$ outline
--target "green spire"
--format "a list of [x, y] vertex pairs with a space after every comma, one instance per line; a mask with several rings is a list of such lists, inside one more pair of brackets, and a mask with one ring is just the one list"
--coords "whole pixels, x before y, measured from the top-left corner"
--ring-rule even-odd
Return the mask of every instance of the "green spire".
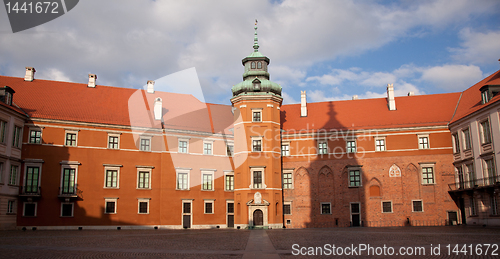
[[258, 22], [256, 18], [255, 23], [255, 28], [254, 26], [255, 31], [254, 42], [253, 49], [254, 47], [254, 52], [258, 52], [259, 45], [258, 44], [257, 27], [258, 29], [257, 24]]

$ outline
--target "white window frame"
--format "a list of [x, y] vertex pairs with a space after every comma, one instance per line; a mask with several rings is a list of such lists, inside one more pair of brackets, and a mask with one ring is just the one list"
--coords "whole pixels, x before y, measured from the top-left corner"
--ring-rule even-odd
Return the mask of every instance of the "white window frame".
[[[251, 148], [252, 152], [262, 152], [263, 150], [263, 137], [261, 136], [252, 136], [251, 139]], [[260, 150], [255, 150], [254, 148], [254, 144], [253, 142], [256, 141], [260, 141]]]
[[[481, 145], [489, 144], [492, 143], [493, 139], [491, 128], [492, 125], [488, 117], [484, 118], [482, 118], [478, 120], [478, 125], [480, 137], [480, 141]], [[486, 142], [485, 135], [485, 130], [482, 124], [485, 122], [489, 123], [488, 124], [488, 132], [489, 140], [490, 141]]]
[[[376, 137], [374, 138], [375, 146], [375, 152], [382, 152], [387, 151], [387, 146], [386, 137]], [[378, 150], [379, 145], [378, 147], [377, 142], [378, 141], [379, 141], [382, 140], [383, 142], [383, 148], [382, 150]]]
[[80, 164], [79, 162], [73, 161], [62, 161], [61, 163], [60, 182], [60, 186], [59, 184], [61, 191], [60, 191], [61, 193], [63, 189], [64, 175], [64, 169], [75, 169], [75, 180], [74, 178], [75, 193], [76, 193], [78, 177], [78, 167]]
[[[118, 198], [105, 198], [104, 210], [104, 214], [117, 214], [117, 202]], [[114, 202], [114, 211], [113, 213], [109, 212], [110, 213], [106, 212], [107, 208], [107, 203], [109, 202]]]
[[[235, 187], [234, 184], [235, 184], [234, 177], [234, 171], [224, 171], [224, 190], [230, 192], [234, 192]], [[227, 186], [227, 183], [226, 176], [233, 176], [233, 183], [232, 190], [229, 190]]]
[[[13, 137], [13, 141], [12, 146], [15, 148], [21, 149], [22, 145], [23, 133], [23, 127], [16, 124], [14, 124]], [[20, 131], [17, 131], [18, 130]]]
[[[28, 143], [31, 144], [35, 144], [39, 145], [43, 143], [43, 127], [29, 127], [28, 138]], [[31, 132], [33, 131], [39, 131], [40, 133], [40, 143], [31, 142]]]
[[[469, 127], [462, 129], [461, 131], [463, 146], [464, 151], [468, 150], [472, 150], [473, 146], [472, 140], [471, 137], [471, 131]], [[466, 136], [465, 131], [468, 131], [468, 136]], [[468, 149], [466, 143], [469, 143], [469, 147]]]
[[[214, 186], [214, 182], [215, 170], [201, 170], [201, 183], [201, 190], [204, 191], [213, 191], [215, 190]], [[211, 189], [204, 189], [204, 175], [210, 175], [211, 177]]]
[[[107, 142], [107, 148], [110, 149], [115, 150], [119, 150], [120, 148], [120, 139], [121, 133], [108, 133]], [[117, 137], [118, 141], [117, 146], [117, 148], [112, 148], [110, 145], [110, 138], [112, 137]]]
[[[190, 139], [188, 138], [178, 138], [178, 147], [177, 152], [180, 153], [185, 154], [189, 154], [189, 145], [190, 147], [189, 143]], [[186, 142], [186, 152], [181, 152], [181, 147], [180, 143], [182, 142]]]
[[[4, 144], [4, 146], [7, 142], [8, 137], [9, 127], [8, 119], [0, 118], [0, 144]], [[2, 139], [3, 136], [3, 141]]]
[[[262, 113], [263, 109], [261, 108], [252, 108], [251, 111], [251, 121], [254, 122], [263, 122], [263, 111]], [[254, 113], [260, 113], [260, 120], [258, 121], [254, 120]]]
[[[203, 155], [214, 155], [214, 141], [212, 140], [203, 140]], [[210, 144], [210, 153], [207, 153], [205, 148], [205, 144]]]
[[[323, 215], [332, 215], [332, 209], [331, 202], [320, 202], [320, 214]], [[328, 204], [330, 209], [329, 208], [330, 212], [328, 213], [323, 213], [323, 209], [322, 209], [324, 204]]]
[[[23, 217], [37, 217], [37, 215], [38, 203], [36, 202], [23, 202]], [[34, 214], [33, 216], [26, 216], [26, 210], [25, 212], [26, 206], [26, 204], [33, 204], [35, 205]]]
[[[329, 153], [328, 141], [326, 140], [318, 140], [317, 145], [317, 154], [320, 155], [328, 155]], [[321, 144], [326, 144], [325, 150], [323, 151], [322, 151]], [[321, 153], [323, 152], [327, 152], [325, 153]]]
[[[77, 147], [78, 145], [78, 136], [79, 130], [67, 129], [65, 130], [64, 139], [64, 146], [69, 147]], [[76, 134], [75, 139], [75, 144], [73, 145], [67, 145], [66, 139], [67, 141], [67, 135], [69, 134]]]
[[[67, 218], [75, 217], [74, 216], [74, 202], [62, 202], [60, 208], [60, 217]], [[72, 206], [71, 216], [63, 216], [63, 205], [65, 204], [71, 204]]]
[[[119, 165], [105, 165], [104, 168], [104, 183], [103, 188], [108, 189], [119, 189], [120, 187], [120, 168], [123, 166]], [[107, 172], [109, 170], [111, 171], [116, 170], [117, 172], [116, 186], [106, 186], [107, 184]]]
[[[176, 169], [176, 176], [175, 189], [178, 190], [189, 191], [190, 189], [190, 170], [192, 169]], [[181, 189], [177, 187], [179, 187], [179, 174], [187, 174], [187, 185], [185, 189]]]
[[[424, 204], [422, 199], [417, 199], [415, 200], [411, 200], [412, 204], [412, 212], [424, 212]], [[422, 210], [420, 211], [415, 211], [414, 208], [414, 203], [412, 202], [417, 201], [421, 202], [421, 206]]]
[[[345, 140], [346, 144], [346, 153], [353, 153], [357, 153], [357, 140], [355, 139], [347, 139]], [[353, 150], [349, 150], [353, 148], [353, 147], [349, 147], [349, 142], [354, 142], [354, 148], [354, 152], [351, 151]]]
[[[226, 156], [229, 157], [233, 157], [234, 155], [234, 143], [227, 143], [226, 146]], [[228, 155], [228, 151], [231, 151], [230, 155], [229, 153]], [[230, 146], [231, 148], [231, 149], [229, 148]]]
[[[281, 145], [281, 155], [285, 157], [288, 156], [290, 156], [290, 142], [282, 142]], [[286, 154], [283, 154], [284, 149], [282, 148], [285, 146], [287, 147], [286, 152]]]
[[[249, 187], [251, 189], [266, 189], [267, 187], [267, 185], [265, 183], [265, 167], [251, 167], [250, 170], [251, 183]], [[257, 171], [261, 171], [262, 173], [262, 187], [260, 188], [254, 188], [254, 172]]]
[[[282, 185], [283, 189], [294, 189], [294, 176], [293, 169], [283, 169], [282, 181]], [[291, 187], [289, 188], [285, 188], [284, 178], [285, 174], [291, 174]]]
[[[149, 205], [150, 199], [151, 198], [138, 198], [138, 208], [137, 213], [142, 215], [145, 214], [149, 214], [150, 204]], [[141, 214], [140, 210], [140, 206], [141, 202], [143, 202], [147, 203], [147, 212], [144, 213], [143, 211]]]
[[[204, 199], [204, 206], [203, 211], [204, 209], [204, 214], [214, 214], [215, 209], [214, 207], [215, 203], [215, 199]], [[206, 210], [206, 204], [208, 204], [211, 203], [212, 205], [212, 209], [211, 213], [207, 213]]]
[[30, 162], [24, 164], [24, 175], [22, 183], [19, 185], [22, 185], [24, 189], [26, 185], [26, 179], [28, 171], [27, 170], [28, 167], [38, 167], [38, 184], [37, 188], [40, 188], [41, 184], [42, 174], [42, 162], [38, 163]]
[[[420, 174], [421, 184], [424, 185], [435, 185], [437, 181], [436, 176], [435, 163], [433, 162], [431, 163], [419, 163], [420, 167]], [[424, 174], [423, 169], [425, 168], [432, 168], [433, 180], [433, 182], [431, 183], [424, 183]]]
[[452, 136], [453, 144], [453, 153], [455, 154], [460, 153], [461, 150], [459, 149], [461, 148], [460, 139], [458, 132], [454, 132], [450, 135]]
[[13, 199], [9, 199], [7, 202], [7, 210], [6, 214], [9, 215], [15, 215], [17, 210], [16, 205], [17, 205], [17, 201]]
[[[19, 186], [20, 171], [20, 165], [11, 161], [11, 163], [9, 173], [8, 185], [13, 186]], [[12, 179], [12, 170], [13, 168], [17, 168], [15, 176], [13, 182]]]
[[[152, 174], [152, 167], [139, 167], [138, 165], [137, 170], [137, 176], [136, 189], [143, 190], [151, 190]], [[139, 187], [140, 173], [141, 172], [148, 172], [149, 176], [148, 177], [148, 186], [146, 187]]]
[[290, 212], [289, 214], [285, 214], [284, 211], [284, 207], [283, 210], [283, 215], [292, 215], [292, 201], [284, 201], [283, 204], [283, 206], [287, 205], [290, 206]]
[[[142, 151], [147, 152], [151, 152], [152, 150], [152, 136], [144, 135], [142, 136], [140, 136], [139, 141], [139, 150]], [[149, 142], [148, 149], [143, 149], [142, 144], [142, 140], [149, 140]]]
[[[381, 209], [382, 213], [393, 213], [393, 204], [392, 200], [383, 200], [385, 201], [381, 201]], [[384, 203], [386, 203], [389, 202], [391, 206], [390, 212], [385, 212], [384, 209]]]
[[[418, 149], [430, 149], [430, 139], [429, 134], [419, 134], [418, 137]], [[427, 147], [424, 147], [421, 143], [421, 139], [422, 139], [425, 138], [427, 139]]]
[[[361, 167], [348, 167], [347, 177], [348, 183], [348, 188], [358, 188], [363, 186], [363, 171]], [[350, 179], [351, 175], [351, 171], [359, 171], [359, 185], [351, 185], [351, 181]]]

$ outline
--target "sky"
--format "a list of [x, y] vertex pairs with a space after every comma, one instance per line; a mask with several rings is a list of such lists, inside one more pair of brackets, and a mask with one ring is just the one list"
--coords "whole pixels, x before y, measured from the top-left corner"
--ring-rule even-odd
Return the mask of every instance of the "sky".
[[[306, 91], [308, 102], [348, 100], [357, 94], [360, 99], [386, 97], [386, 84], [394, 84], [396, 96], [405, 96], [410, 91], [417, 95], [445, 93], [462, 91], [500, 69], [500, 0], [424, 0], [418, 1], [338, 0], [286, 0], [218, 1], [84, 0], [61, 17], [31, 29], [13, 33], [5, 9], [0, 7], [0, 75], [24, 77], [26, 66], [36, 67], [35, 79], [88, 83], [88, 73], [97, 74], [97, 84], [142, 89], [148, 80], [157, 80], [156, 89], [181, 93], [191, 93], [203, 101], [221, 104], [230, 104], [232, 86], [242, 81], [243, 68], [241, 60], [253, 52], [254, 22], [258, 19], [259, 52], [270, 58], [271, 80], [282, 85], [284, 104], [300, 103], [300, 91]], [[178, 78], [191, 77], [185, 80]]]

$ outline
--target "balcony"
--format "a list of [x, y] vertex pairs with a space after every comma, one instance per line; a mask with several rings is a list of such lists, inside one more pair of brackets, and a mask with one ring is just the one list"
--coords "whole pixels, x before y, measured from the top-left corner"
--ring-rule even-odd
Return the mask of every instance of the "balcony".
[[489, 187], [497, 185], [500, 185], [500, 175], [496, 176], [495, 176], [484, 178], [465, 181], [460, 181], [456, 183], [450, 184], [449, 185], [449, 191], [456, 191], [469, 190], [481, 188]]
[[76, 184], [73, 186], [69, 186], [59, 187], [59, 193], [58, 197], [64, 199], [78, 198], [82, 198], [82, 191], [78, 189]]
[[22, 197], [40, 197], [41, 195], [41, 188], [42, 187], [29, 185], [30, 186], [21, 186], [21, 190], [19, 196]]

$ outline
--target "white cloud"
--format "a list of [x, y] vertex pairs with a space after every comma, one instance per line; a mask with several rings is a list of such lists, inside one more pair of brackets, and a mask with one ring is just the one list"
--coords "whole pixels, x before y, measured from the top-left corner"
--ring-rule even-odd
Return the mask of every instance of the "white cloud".
[[36, 73], [36, 78], [51, 80], [59, 81], [63, 81], [67, 82], [71, 79], [67, 76], [60, 70], [56, 68], [52, 68], [47, 70]]
[[367, 78], [360, 82], [361, 85], [370, 86], [384, 86], [388, 84], [389, 83], [394, 83], [396, 80], [396, 76], [392, 73], [379, 72], [375, 72], [375, 73], [370, 74]]
[[444, 65], [442, 66], [437, 66], [428, 68], [423, 71], [421, 79], [428, 82], [432, 83], [436, 87], [450, 91], [461, 91], [480, 81], [483, 77], [482, 72], [480, 68], [474, 65]]
[[291, 104], [300, 103], [300, 102], [296, 100], [291, 96], [285, 92], [283, 91], [282, 90], [283, 104]]
[[458, 61], [463, 62], [470, 62], [478, 64], [496, 63], [498, 58], [500, 57], [500, 31], [492, 31], [484, 33], [480, 32], [474, 32], [469, 28], [465, 28], [460, 31], [460, 37], [463, 41], [460, 48], [450, 48], [450, 52], [453, 54], [453, 58]]

